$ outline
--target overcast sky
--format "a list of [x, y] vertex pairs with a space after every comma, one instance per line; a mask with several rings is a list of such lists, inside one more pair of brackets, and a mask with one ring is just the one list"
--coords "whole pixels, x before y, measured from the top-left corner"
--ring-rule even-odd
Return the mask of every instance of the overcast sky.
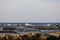
[[0, 0], [0, 22], [60, 22], [60, 1], [58, 0]]

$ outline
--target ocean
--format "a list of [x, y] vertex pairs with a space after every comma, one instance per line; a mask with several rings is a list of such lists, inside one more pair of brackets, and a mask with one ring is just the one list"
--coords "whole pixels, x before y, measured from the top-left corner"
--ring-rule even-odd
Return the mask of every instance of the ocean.
[[[14, 33], [14, 32], [19, 33], [28, 33], [32, 32], [43, 33], [41, 32], [45, 33], [58, 32], [60, 32], [60, 29], [57, 28], [60, 28], [60, 23], [0, 23], [0, 33]], [[9, 29], [14, 28], [16, 29], [11, 30], [7, 29], [10, 30], [8, 31], [5, 29], [4, 31], [4, 27], [5, 28], [11, 28]], [[58, 26], [57, 27], [57, 25], [58, 25]], [[43, 27], [43, 28], [42, 29], [42, 27]], [[39, 30], [39, 28], [40, 28], [40, 29]], [[46, 30], [46, 28], [47, 28], [47, 29]], [[52, 30], [52, 28], [53, 28], [53, 29]], [[2, 32], [2, 31], [3, 31], [4, 32]]]

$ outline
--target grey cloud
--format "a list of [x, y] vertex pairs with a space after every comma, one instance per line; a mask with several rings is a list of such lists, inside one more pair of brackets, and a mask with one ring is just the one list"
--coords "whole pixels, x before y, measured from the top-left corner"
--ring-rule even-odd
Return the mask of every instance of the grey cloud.
[[56, 1], [45, 0], [47, 1], [42, 0], [44, 1], [40, 0], [0, 0], [0, 22], [60, 22], [60, 1], [54, 0]]

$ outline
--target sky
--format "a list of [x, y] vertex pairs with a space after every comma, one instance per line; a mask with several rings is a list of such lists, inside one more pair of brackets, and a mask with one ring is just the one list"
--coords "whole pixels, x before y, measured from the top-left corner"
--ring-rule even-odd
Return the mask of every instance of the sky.
[[45, 22], [60, 22], [60, 0], [0, 0], [0, 22], [42, 22], [40, 23]]

